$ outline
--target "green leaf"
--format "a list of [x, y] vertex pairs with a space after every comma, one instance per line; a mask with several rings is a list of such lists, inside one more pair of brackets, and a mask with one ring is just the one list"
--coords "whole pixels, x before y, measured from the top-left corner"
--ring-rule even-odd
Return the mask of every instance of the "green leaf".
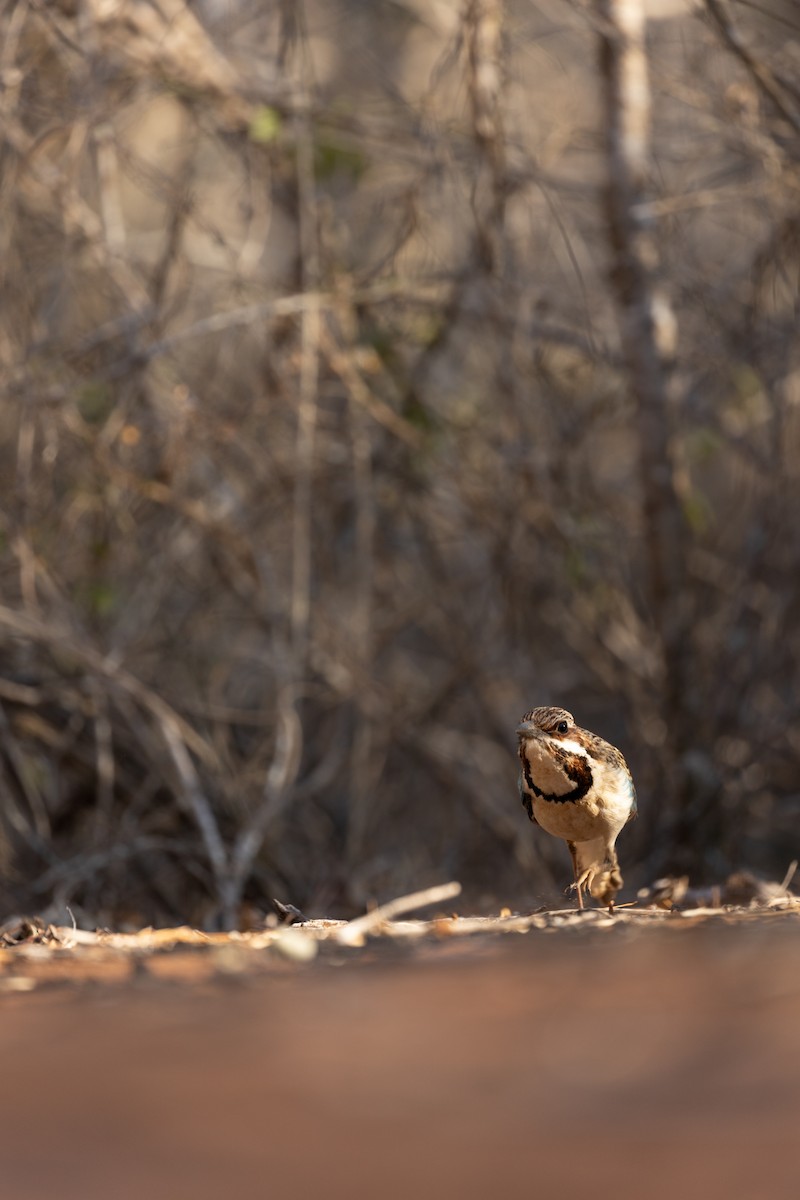
[[713, 460], [723, 445], [719, 436], [711, 427], [701, 426], [690, 433], [687, 437], [686, 442], [688, 451], [693, 461], [704, 463]]
[[268, 144], [276, 140], [282, 129], [283, 123], [280, 113], [270, 106], [262, 105], [255, 112], [250, 122], [249, 135], [252, 141], [263, 144]]
[[354, 181], [358, 181], [367, 168], [368, 163], [366, 157], [358, 150], [337, 141], [329, 134], [320, 131], [314, 149], [314, 157], [315, 173], [318, 180], [323, 181], [329, 179], [336, 174], [349, 175]]
[[101, 619], [109, 616], [117, 606], [119, 598], [116, 590], [112, 585], [104, 581], [88, 581], [77, 589], [76, 597], [83, 608], [90, 616]]
[[707, 498], [695, 490], [685, 495], [682, 500], [684, 516], [690, 528], [694, 534], [699, 535], [706, 533], [714, 521], [714, 512]]
[[113, 394], [111, 389], [107, 384], [97, 381], [93, 381], [88, 383], [77, 392], [76, 403], [78, 410], [85, 421], [90, 424], [101, 424], [108, 416], [113, 406]]

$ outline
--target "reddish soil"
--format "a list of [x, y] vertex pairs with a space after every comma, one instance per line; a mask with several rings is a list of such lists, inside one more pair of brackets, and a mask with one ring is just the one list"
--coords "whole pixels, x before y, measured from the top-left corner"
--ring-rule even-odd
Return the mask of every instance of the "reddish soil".
[[214, 1200], [251, 1196], [282, 1200], [357, 1198], [600, 1198], [658, 1200], [683, 1196], [780, 1199], [797, 1196], [800, 1122], [800, 940], [794, 923], [777, 931], [756, 927], [622, 933], [531, 933], [401, 949], [325, 952], [311, 966], [281, 962], [260, 972], [177, 981], [181, 969], [137, 974], [123, 982], [54, 984], [0, 995], [1, 1124], [0, 1197], [4, 1200]]

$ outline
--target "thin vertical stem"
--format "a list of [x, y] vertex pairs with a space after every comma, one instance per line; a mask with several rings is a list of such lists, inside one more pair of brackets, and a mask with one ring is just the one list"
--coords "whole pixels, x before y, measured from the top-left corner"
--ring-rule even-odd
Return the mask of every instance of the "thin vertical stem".
[[[370, 679], [373, 667], [373, 595], [376, 522], [370, 420], [353, 389], [348, 388], [348, 401], [355, 509], [355, 559], [354, 600], [352, 625], [355, 656], [359, 679]], [[372, 719], [363, 706], [356, 706], [351, 775], [351, 790], [347, 844], [348, 859], [352, 865], [361, 853], [365, 841], [370, 808], [370, 790], [374, 781], [373, 760], [374, 727]], [[342, 303], [339, 310], [339, 319], [347, 345], [344, 355], [357, 346], [358, 325], [353, 308]]]
[[307, 47], [302, 30], [294, 25], [299, 44], [301, 102], [295, 120], [300, 260], [300, 288], [308, 297], [301, 316], [300, 375], [295, 450], [295, 475], [293, 517], [293, 567], [291, 609], [292, 648], [296, 675], [303, 675], [308, 651], [311, 596], [313, 470], [316, 434], [321, 318], [319, 299], [320, 265], [317, 204], [314, 170], [314, 151], [313, 128], [309, 112]]
[[686, 633], [684, 612], [684, 520], [675, 484], [671, 411], [674, 406], [676, 325], [671, 306], [659, 283], [659, 257], [656, 233], [647, 207], [651, 167], [651, 104], [646, 43], [645, 0], [596, 0], [601, 20], [600, 64], [605, 103], [608, 165], [607, 214], [612, 263], [611, 274], [620, 314], [620, 330], [629, 383], [636, 405], [648, 608], [655, 635], [662, 680], [662, 714], [666, 729], [665, 766], [672, 779], [673, 814], [681, 808], [680, 762], [685, 740], [685, 690]]
[[[501, 104], [503, 83], [502, 66], [502, 35], [504, 12], [504, 0], [469, 0], [465, 14], [465, 30], [469, 67], [467, 78], [473, 133], [479, 152], [479, 167], [474, 183], [473, 203], [478, 229], [478, 248], [484, 267], [489, 271], [497, 271], [502, 228], [505, 214], [506, 188], [505, 144]], [[489, 194], [483, 201], [479, 194], [484, 186]]]

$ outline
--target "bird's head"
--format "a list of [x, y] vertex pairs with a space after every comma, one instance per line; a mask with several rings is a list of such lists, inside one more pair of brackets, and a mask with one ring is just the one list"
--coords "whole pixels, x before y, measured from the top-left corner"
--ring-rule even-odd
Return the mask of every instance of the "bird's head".
[[563, 708], [553, 707], [538, 707], [526, 713], [516, 730], [519, 740], [519, 756], [522, 767], [523, 790], [528, 794], [552, 801], [580, 800], [592, 787], [593, 777], [589, 752], [584, 743], [585, 732], [576, 727], [572, 714]]
[[516, 732], [521, 741], [534, 738], [546, 741], [550, 740], [558, 742], [568, 739], [574, 735], [576, 727], [572, 714], [563, 708], [553, 707], [537, 707], [524, 715], [523, 719], [517, 727]]

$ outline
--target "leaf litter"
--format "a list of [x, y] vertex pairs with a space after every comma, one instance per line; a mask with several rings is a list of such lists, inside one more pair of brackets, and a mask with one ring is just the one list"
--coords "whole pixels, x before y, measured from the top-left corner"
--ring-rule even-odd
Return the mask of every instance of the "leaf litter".
[[[800, 897], [789, 891], [792, 869], [782, 884], [765, 883], [740, 872], [719, 888], [691, 889], [684, 878], [660, 880], [640, 893], [637, 901], [614, 909], [545, 908], [525, 915], [504, 908], [494, 916], [464, 916], [442, 909], [461, 894], [460, 883], [451, 882], [394, 899], [351, 920], [307, 919], [292, 906], [276, 904], [276, 913], [284, 911], [284, 922], [272, 914], [262, 927], [246, 931], [208, 932], [187, 926], [120, 932], [55, 925], [34, 917], [15, 917], [0, 925], [0, 992], [25, 992], [46, 984], [127, 983], [137, 978], [192, 984], [312, 963], [321, 956], [339, 964], [364, 956], [365, 949], [391, 945], [410, 951], [463, 939], [464, 948], [511, 934], [599, 933], [614, 931], [641, 932], [656, 929], [679, 931], [693, 928], [788, 923], [800, 921]], [[430, 919], [408, 915], [431, 906], [440, 910]], [[732, 896], [745, 902], [730, 903]]]

